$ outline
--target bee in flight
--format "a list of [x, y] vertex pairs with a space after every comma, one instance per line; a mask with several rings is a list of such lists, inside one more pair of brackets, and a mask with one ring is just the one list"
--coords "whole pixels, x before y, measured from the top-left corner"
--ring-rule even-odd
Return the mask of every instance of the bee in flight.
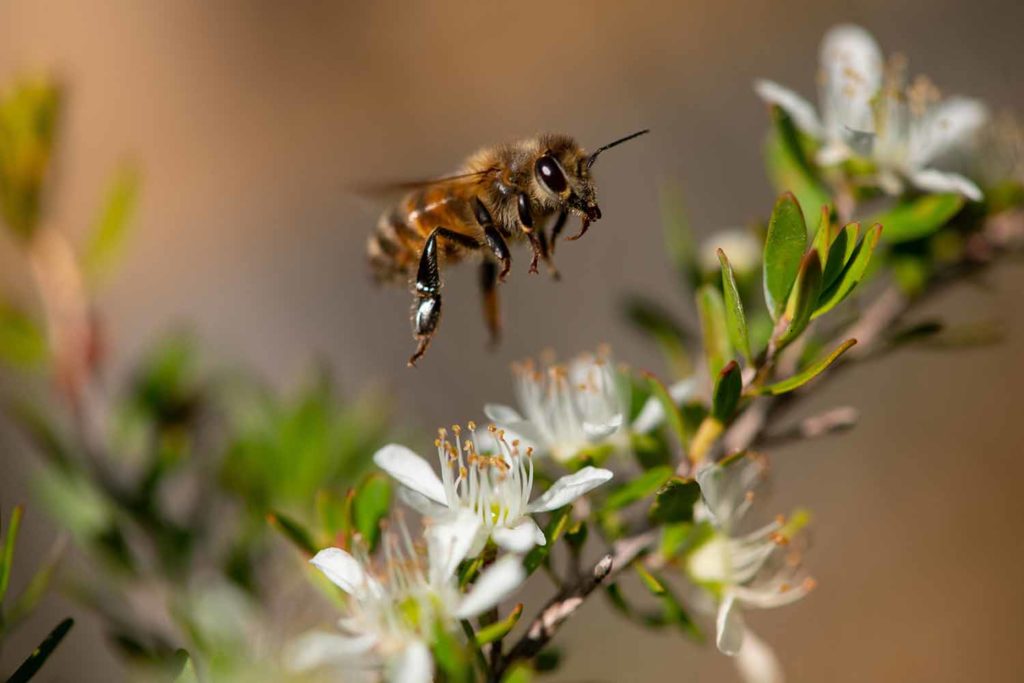
[[[498, 281], [504, 281], [512, 264], [508, 243], [527, 239], [533, 251], [530, 272], [536, 274], [538, 262], [542, 260], [555, 279], [559, 277], [552, 260], [555, 244], [570, 214], [581, 217], [580, 231], [569, 240], [579, 239], [601, 215], [590, 171], [599, 155], [605, 150], [649, 132], [642, 130], [603, 146], [589, 155], [569, 136], [552, 133], [514, 143], [485, 148], [471, 156], [455, 175], [400, 186], [410, 191], [396, 207], [382, 215], [367, 247], [369, 262], [377, 282], [414, 283], [413, 330], [418, 346], [408, 362], [411, 367], [424, 355], [439, 324], [441, 313], [441, 263], [453, 264], [472, 252], [481, 252], [480, 281], [483, 294], [484, 317], [493, 343], [499, 338], [501, 325], [496, 288]], [[554, 220], [549, 233], [547, 224], [553, 216]]]

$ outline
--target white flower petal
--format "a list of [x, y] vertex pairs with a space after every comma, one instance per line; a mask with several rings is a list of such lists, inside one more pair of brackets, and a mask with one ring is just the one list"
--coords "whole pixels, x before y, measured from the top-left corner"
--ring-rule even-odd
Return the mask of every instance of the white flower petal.
[[536, 426], [513, 409], [507, 406], [496, 404], [487, 404], [484, 408], [485, 415], [499, 427], [505, 431], [505, 440], [510, 443], [517, 439], [521, 442], [519, 448], [520, 452], [525, 452], [527, 448], [531, 447], [539, 451], [545, 441], [542, 433]]
[[747, 455], [742, 460], [725, 465], [719, 464], [710, 464], [699, 469], [695, 477], [700, 488], [703, 500], [715, 526], [728, 532], [745, 513], [750, 506], [752, 498], [751, 493], [763, 481], [766, 471], [766, 466], [763, 460]]
[[740, 676], [745, 683], [783, 683], [784, 675], [782, 668], [772, 648], [748, 629], [745, 634], [743, 642], [735, 661]]
[[[665, 415], [664, 408], [659, 400], [652, 397], [647, 400], [632, 424], [632, 431], [639, 433], [646, 433], [657, 427], [664, 421]], [[675, 403], [680, 404], [690, 398], [694, 393], [697, 385], [695, 378], [687, 378], [673, 384], [669, 388], [669, 393]]]
[[474, 546], [482, 526], [481, 518], [468, 509], [462, 509], [437, 521], [428, 528], [426, 535], [430, 569], [434, 581], [445, 581], [454, 575], [458, 566]]
[[484, 570], [460, 603], [455, 613], [456, 618], [461, 619], [474, 617], [495, 606], [515, 591], [526, 578], [526, 573], [518, 556], [506, 555]]
[[395, 657], [391, 664], [389, 675], [386, 679], [391, 683], [430, 683], [433, 678], [433, 660], [429, 649], [425, 643], [417, 640], [410, 643]]
[[436, 502], [447, 505], [447, 500], [443, 484], [427, 461], [406, 447], [396, 444], [388, 444], [376, 452], [373, 458], [374, 463], [401, 484]]
[[297, 638], [289, 644], [284, 653], [284, 661], [288, 669], [297, 672], [308, 671], [330, 665], [357, 665], [361, 659], [378, 641], [375, 635], [367, 634], [354, 637], [348, 637], [337, 634], [318, 631], [311, 631]]
[[488, 419], [496, 423], [504, 424], [521, 421], [524, 419], [514, 408], [503, 404], [493, 404], [489, 403], [484, 406], [484, 412]]
[[321, 550], [309, 561], [326, 575], [329, 580], [349, 594], [353, 594], [365, 588], [368, 578], [358, 561], [347, 552], [341, 549], [332, 547]]
[[973, 181], [959, 174], [943, 172], [933, 169], [925, 169], [913, 173], [909, 179], [912, 184], [919, 189], [935, 193], [956, 193], [974, 201], [980, 201], [984, 198], [981, 190]]
[[423, 516], [430, 518], [435, 518], [450, 513], [450, 509], [446, 505], [442, 505], [411, 489], [402, 486], [398, 488], [398, 498], [404, 503]]
[[974, 141], [974, 137], [988, 119], [988, 111], [984, 104], [976, 100], [963, 97], [952, 97], [938, 103], [927, 112], [918, 126], [912, 131], [910, 157], [909, 163], [912, 168], [918, 168], [929, 165], [933, 161], [951, 151], [968, 146]]
[[761, 99], [770, 104], [778, 105], [792, 118], [794, 123], [799, 129], [816, 138], [820, 138], [822, 134], [822, 126], [814, 106], [799, 94], [772, 81], [766, 80], [757, 80], [754, 87], [755, 91]]
[[716, 620], [716, 643], [719, 650], [725, 654], [731, 656], [736, 654], [740, 651], [743, 644], [746, 629], [739, 606], [732, 595], [727, 595], [719, 608]]
[[527, 512], [531, 513], [555, 510], [568, 504], [594, 488], [612, 479], [613, 473], [606, 469], [588, 466], [575, 473], [560, 478], [539, 498], [527, 506]]
[[545, 536], [531, 517], [524, 517], [515, 527], [497, 527], [491, 533], [491, 537], [497, 545], [509, 552], [522, 554], [527, 552], [537, 545], [545, 545], [546, 541]]
[[852, 25], [838, 25], [828, 31], [822, 42], [819, 56], [823, 79], [821, 90], [821, 114], [826, 137], [831, 140], [841, 139], [844, 130], [873, 131], [873, 117], [871, 103], [882, 83], [883, 71], [883, 58], [881, 50], [874, 38], [865, 29]]

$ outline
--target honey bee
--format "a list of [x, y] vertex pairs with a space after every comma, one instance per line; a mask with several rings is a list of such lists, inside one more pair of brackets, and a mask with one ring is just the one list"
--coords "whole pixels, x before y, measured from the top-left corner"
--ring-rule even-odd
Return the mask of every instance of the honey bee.
[[[568, 240], [578, 240], [601, 215], [590, 170], [602, 152], [649, 132], [644, 129], [586, 153], [569, 135], [549, 134], [513, 143], [484, 148], [472, 155], [455, 175], [397, 186], [410, 191], [397, 206], [383, 214], [367, 245], [368, 260], [377, 282], [411, 283], [413, 292], [412, 326], [417, 348], [407, 363], [413, 367], [426, 351], [441, 319], [441, 264], [450, 265], [473, 253], [481, 254], [480, 276], [485, 321], [493, 344], [499, 339], [501, 326], [496, 286], [505, 280], [511, 266], [509, 243], [527, 239], [533, 251], [530, 272], [536, 274], [539, 261], [543, 261], [555, 280], [559, 276], [552, 259], [557, 240], [571, 213], [581, 219], [580, 231]], [[549, 233], [546, 224], [555, 217]]]

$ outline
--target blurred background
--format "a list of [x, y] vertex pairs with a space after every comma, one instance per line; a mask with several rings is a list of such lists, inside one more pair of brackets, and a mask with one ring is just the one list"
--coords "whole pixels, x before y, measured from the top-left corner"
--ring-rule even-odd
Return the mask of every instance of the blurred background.
[[[41, 2], [1, 1], [0, 82], [26, 71], [52, 71], [69, 87], [51, 222], [74, 236], [86, 228], [109, 175], [126, 156], [144, 173], [137, 230], [122, 266], [99, 302], [111, 341], [115, 378], [155, 336], [180, 323], [194, 330], [219, 362], [252, 366], [278, 386], [293, 386], [313, 359], [324, 359], [343, 387], [385, 386], [397, 395], [399, 420], [423, 428], [478, 416], [483, 402], [510, 400], [509, 362], [551, 346], [564, 355], [610, 342], [619, 360], [661, 372], [658, 354], [623, 323], [619, 303], [628, 290], [679, 303], [678, 282], [664, 255], [658, 209], [659, 184], [677, 180], [698, 233], [747, 223], [767, 213], [774, 194], [764, 178], [761, 148], [767, 115], [750, 87], [756, 77], [769, 77], [812, 96], [819, 38], [835, 22], [854, 21], [873, 31], [886, 51], [901, 51], [946, 92], [977, 96], [998, 109], [1024, 110], [1020, 40], [1024, 5], [1010, 1], [816, 2], [504, 3]], [[904, 351], [842, 377], [819, 394], [817, 408], [850, 403], [861, 410], [861, 424], [847, 435], [772, 452], [775, 476], [769, 507], [783, 511], [802, 504], [815, 512], [814, 544], [807, 561], [820, 586], [811, 597], [787, 609], [749, 615], [754, 630], [774, 644], [793, 681], [1017, 680], [1024, 665], [1024, 587], [1019, 582], [1024, 430], [1019, 387], [1024, 383], [1024, 313], [1018, 303], [1024, 277], [1020, 264], [1005, 264], [978, 282], [932, 300], [930, 310], [953, 320], [1003, 319], [1009, 335], [1002, 345], [953, 353]], [[364, 241], [386, 203], [356, 195], [351, 187], [368, 182], [419, 178], [449, 171], [477, 147], [545, 131], [565, 131], [590, 148], [644, 126], [653, 134], [605, 156], [596, 173], [604, 217], [584, 239], [558, 249], [562, 282], [527, 274], [529, 250], [518, 249], [502, 298], [506, 324], [502, 347], [487, 352], [473, 267], [446, 272], [445, 319], [429, 353], [416, 371], [404, 367], [411, 349], [407, 291], [372, 287], [364, 261]], [[735, 680], [731, 664], [713, 648], [622, 623], [597, 599], [560, 635], [569, 657], [556, 680]], [[89, 612], [54, 595], [39, 618], [47, 622], [70, 612], [80, 622], [40, 680], [109, 681], [121, 674]], [[0, 458], [0, 501], [5, 509], [25, 498], [33, 460], [5, 437]], [[28, 517], [20, 555], [29, 564], [49, 546], [54, 532], [40, 509]], [[25, 276], [11, 265], [12, 245], [0, 239], [0, 277], [16, 288]], [[27, 632], [5, 652], [4, 669], [39, 639]]]

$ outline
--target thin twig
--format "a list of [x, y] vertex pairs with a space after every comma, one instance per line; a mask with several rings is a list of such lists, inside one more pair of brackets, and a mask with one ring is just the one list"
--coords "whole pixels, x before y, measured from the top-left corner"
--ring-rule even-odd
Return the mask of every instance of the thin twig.
[[553, 637], [562, 625], [582, 604], [597, 587], [626, 567], [645, 551], [658, 536], [652, 531], [646, 531], [637, 535], [618, 541], [613, 545], [612, 552], [603, 556], [581, 578], [570, 583], [545, 605], [531, 623], [526, 632], [512, 648], [493, 673], [498, 680], [513, 662], [535, 657]]

